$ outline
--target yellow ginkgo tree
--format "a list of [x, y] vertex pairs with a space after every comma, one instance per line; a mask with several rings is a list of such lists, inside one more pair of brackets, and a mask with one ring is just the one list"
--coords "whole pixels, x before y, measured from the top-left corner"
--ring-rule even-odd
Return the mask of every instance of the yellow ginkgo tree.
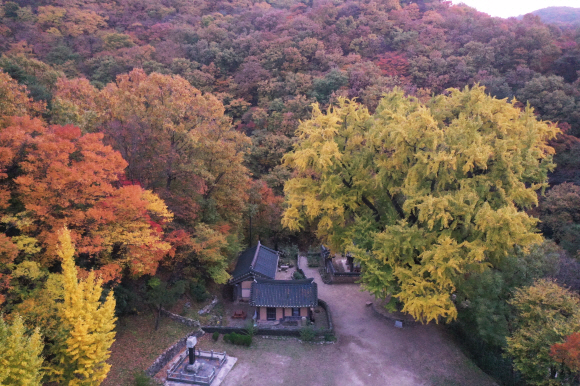
[[74, 249], [69, 230], [65, 228], [60, 232], [59, 239], [58, 255], [62, 260], [62, 272], [64, 288], [64, 300], [59, 311], [59, 317], [62, 323], [61, 333], [56, 349], [56, 357], [51, 370], [53, 379], [64, 385], [71, 386], [75, 385], [92, 386], [100, 385], [106, 377], [110, 367], [106, 362], [110, 355], [110, 350], [115, 334], [114, 330], [116, 318], [114, 314], [115, 310], [115, 300], [111, 291], [104, 302], [101, 302], [102, 288], [102, 280], [95, 278], [94, 273], [90, 273], [87, 279], [81, 281], [77, 277], [77, 270], [73, 259]]
[[537, 120], [531, 108], [520, 109], [513, 103], [489, 97], [482, 86], [460, 90], [453, 89], [424, 103], [396, 89], [383, 97], [373, 116], [366, 108], [351, 100], [341, 99], [325, 113], [314, 104], [312, 117], [300, 125], [294, 150], [285, 156], [285, 163], [295, 172], [284, 188], [287, 206], [282, 223], [292, 230], [302, 229], [308, 222], [316, 224], [318, 236], [336, 251], [352, 253], [362, 266], [362, 284], [376, 296], [384, 298], [390, 295], [399, 300], [404, 311], [423, 321], [456, 318], [457, 312], [452, 297], [458, 282], [470, 274], [494, 266], [517, 247], [526, 247], [542, 240], [536, 229], [537, 220], [523, 211], [537, 204], [537, 192], [546, 186], [548, 173], [554, 166], [552, 159], [553, 149], [546, 143], [559, 132], [555, 126]]
[[23, 386], [40, 386], [42, 377], [41, 371], [43, 359], [40, 355], [44, 346], [38, 328], [30, 335], [26, 335], [26, 328], [21, 317], [16, 317], [11, 325], [7, 324], [0, 314], [0, 385]]

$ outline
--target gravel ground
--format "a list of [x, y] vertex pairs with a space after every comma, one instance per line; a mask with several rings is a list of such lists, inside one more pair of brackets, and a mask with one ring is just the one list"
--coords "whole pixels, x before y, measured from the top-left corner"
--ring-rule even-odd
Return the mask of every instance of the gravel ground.
[[[496, 385], [493, 381], [470, 361], [453, 342], [442, 326], [432, 325], [422, 325], [397, 329], [392, 323], [377, 315], [365, 303], [374, 299], [367, 293], [360, 291], [358, 285], [345, 284], [339, 285], [324, 285], [316, 269], [304, 268], [307, 277], [314, 277], [318, 284], [319, 297], [330, 305], [338, 341], [334, 344], [320, 345], [300, 342], [296, 339], [267, 339], [257, 337], [251, 348], [240, 348], [226, 344], [221, 341], [212, 344], [238, 358], [237, 363], [222, 385], [227, 386], [314, 385], [343, 386], [397, 386], [416, 385], [455, 386], [460, 385], [479, 386]], [[306, 268], [306, 260], [302, 257], [301, 266]]]

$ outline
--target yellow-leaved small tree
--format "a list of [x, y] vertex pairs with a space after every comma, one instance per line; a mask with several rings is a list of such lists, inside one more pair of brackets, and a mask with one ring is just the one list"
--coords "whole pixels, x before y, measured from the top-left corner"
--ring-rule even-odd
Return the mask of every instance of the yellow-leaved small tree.
[[106, 377], [111, 366], [105, 362], [110, 357], [110, 348], [114, 340], [115, 334], [114, 330], [116, 318], [114, 314], [115, 308], [115, 301], [112, 290], [108, 295], [104, 304], [100, 301], [102, 290], [102, 280], [96, 279], [92, 272], [86, 280], [79, 280], [73, 258], [74, 248], [69, 230], [65, 228], [60, 232], [58, 253], [62, 261], [64, 288], [65, 292], [64, 301], [59, 310], [59, 316], [63, 324], [63, 335], [59, 338], [56, 362], [52, 370], [54, 377], [60, 384], [72, 386], [77, 385], [90, 386], [99, 385]]
[[43, 348], [42, 340], [38, 328], [29, 336], [26, 335], [26, 330], [22, 318], [18, 316], [11, 325], [6, 324], [0, 316], [0, 385], [27, 386], [32, 386], [41, 385], [42, 374], [40, 370], [44, 359], [40, 355]]

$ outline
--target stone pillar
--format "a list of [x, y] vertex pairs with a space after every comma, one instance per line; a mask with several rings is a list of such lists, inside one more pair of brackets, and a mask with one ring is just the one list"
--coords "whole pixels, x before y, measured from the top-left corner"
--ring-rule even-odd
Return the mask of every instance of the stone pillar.
[[197, 343], [197, 339], [195, 336], [191, 336], [187, 338], [186, 345], [188, 349], [189, 355], [189, 365], [193, 365], [195, 362], [195, 347]]

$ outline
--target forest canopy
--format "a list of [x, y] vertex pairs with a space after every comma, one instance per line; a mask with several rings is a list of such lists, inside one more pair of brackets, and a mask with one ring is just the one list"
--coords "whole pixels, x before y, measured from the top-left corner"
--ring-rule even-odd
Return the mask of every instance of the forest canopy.
[[[493, 369], [509, 345], [536, 327], [519, 308], [532, 294], [563, 293], [558, 284], [580, 293], [578, 229], [580, 221], [576, 203], [580, 202], [580, 29], [570, 23], [546, 24], [534, 14], [508, 19], [494, 18], [467, 6], [440, 0], [124, 0], [120, 1], [66, 0], [0, 0], [0, 307], [6, 321], [0, 325], [0, 340], [22, 342], [30, 363], [54, 364], [66, 351], [60, 305], [64, 300], [63, 260], [59, 258], [59, 231], [69, 229], [73, 264], [65, 264], [79, 274], [78, 282], [114, 295], [119, 318], [147, 306], [157, 312], [185, 293], [204, 300], [209, 290], [227, 282], [238, 252], [258, 242], [292, 254], [327, 243], [335, 254], [351, 253], [362, 267], [363, 286], [422, 321], [449, 320], [479, 342], [476, 351], [495, 354]], [[571, 379], [577, 374], [578, 327], [572, 323], [565, 333], [551, 334], [538, 351], [525, 351]], [[518, 357], [516, 369], [539, 385], [555, 374], [535, 374]], [[30, 372], [34, 382], [52, 375]], [[107, 329], [114, 324], [109, 301]], [[549, 310], [577, 301], [549, 304]], [[67, 377], [78, 370], [71, 364]]]

